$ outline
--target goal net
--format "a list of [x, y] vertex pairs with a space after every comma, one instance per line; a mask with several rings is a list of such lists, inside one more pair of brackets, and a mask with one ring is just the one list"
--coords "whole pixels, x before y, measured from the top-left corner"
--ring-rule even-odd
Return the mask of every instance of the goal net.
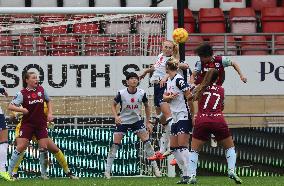
[[[124, 87], [125, 75], [132, 70], [139, 72], [154, 62], [153, 59], [142, 65], [140, 56], [149, 56], [145, 61], [160, 53], [162, 40], [170, 39], [173, 28], [173, 13], [171, 8], [26, 8], [0, 8], [0, 46], [1, 68], [8, 73], [4, 74], [1, 83], [8, 91], [11, 96], [21, 89], [21, 76], [25, 71], [34, 70], [39, 73], [40, 82], [46, 88], [53, 100], [55, 120], [55, 128], [49, 131], [49, 135], [64, 153], [71, 169], [75, 175], [82, 177], [102, 177], [105, 169], [106, 157], [113, 139], [114, 123], [110, 108], [115, 94], [119, 89]], [[122, 140], [122, 147], [118, 152], [112, 170], [114, 176], [129, 176], [142, 175], [153, 176], [152, 170], [145, 158], [143, 146], [134, 134], [130, 132]], [[20, 177], [35, 177], [40, 175], [39, 156], [37, 145], [33, 143], [28, 149], [19, 170]], [[63, 171], [52, 155], [50, 155], [49, 175], [52, 177], [63, 176]], [[9, 158], [14, 147], [12, 143], [14, 139], [14, 125], [9, 123], [12, 128], [9, 132]], [[161, 128], [157, 127], [153, 135], [153, 144], [157, 150], [157, 138], [161, 133]], [[146, 80], [143, 87], [150, 96], [150, 102], [152, 105], [152, 93]], [[166, 160], [158, 163], [162, 168], [164, 174], [168, 173]], [[6, 107], [11, 98], [2, 101], [2, 108]], [[111, 63], [105, 62], [99, 63], [100, 60], [111, 61]], [[123, 65], [119, 62], [122, 57]], [[155, 112], [152, 108], [153, 117]]]

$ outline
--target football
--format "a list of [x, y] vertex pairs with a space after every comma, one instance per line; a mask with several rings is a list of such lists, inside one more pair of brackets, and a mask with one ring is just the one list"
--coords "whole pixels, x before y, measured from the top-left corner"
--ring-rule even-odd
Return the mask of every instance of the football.
[[174, 42], [179, 43], [185, 43], [188, 39], [188, 32], [183, 28], [176, 28], [173, 32], [173, 38]]

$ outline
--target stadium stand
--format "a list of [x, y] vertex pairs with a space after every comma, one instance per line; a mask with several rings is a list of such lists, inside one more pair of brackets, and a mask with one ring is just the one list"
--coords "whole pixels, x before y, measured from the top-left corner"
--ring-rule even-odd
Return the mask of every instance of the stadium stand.
[[251, 7], [255, 9], [256, 11], [260, 11], [264, 8], [271, 7], [277, 7], [277, 0], [251, 0]]
[[242, 38], [241, 51], [242, 55], [268, 55], [269, 53], [267, 44], [265, 36], [245, 36]]
[[219, 7], [224, 11], [228, 11], [232, 8], [245, 8], [246, 6], [246, 1], [244, 0], [219, 0], [220, 7], [219, 5]]
[[270, 33], [274, 32], [275, 33], [280, 32], [284, 32], [284, 7], [279, 7], [275, 8], [263, 8], [261, 12], [261, 18], [262, 28], [263, 32]]
[[13, 46], [12, 37], [10, 36], [6, 36], [0, 35], [0, 56], [13, 56], [14, 54]]
[[[194, 33], [195, 31], [195, 20], [191, 11], [192, 10], [186, 9], [184, 9], [184, 28], [190, 33]], [[174, 9], [174, 24], [175, 28], [178, 28], [178, 14], [177, 9]]]
[[47, 54], [46, 45], [43, 37], [29, 36], [21, 35], [23, 36], [20, 36], [18, 48], [17, 55], [20, 56], [46, 56]]
[[229, 19], [231, 31], [231, 33], [256, 33], [257, 31], [257, 21], [255, 13], [253, 9], [251, 8], [232, 8], [230, 11], [229, 15]]
[[275, 45], [276, 51], [275, 49], [275, 54], [280, 55], [284, 55], [284, 35], [279, 36], [281, 35], [275, 37]]
[[200, 33], [224, 33], [225, 31], [225, 18], [223, 13], [221, 9], [219, 8], [201, 8], [199, 12], [199, 29]]
[[79, 48], [76, 40], [75, 37], [69, 36], [60, 36], [58, 37], [51, 37], [51, 43], [50, 41], [51, 46], [50, 47], [51, 52], [51, 56], [77, 56], [79, 52], [78, 51]]
[[87, 56], [111, 56], [112, 54], [110, 49], [114, 47], [112, 47], [113, 40], [109, 37], [105, 37], [89, 36], [91, 37], [86, 37], [83, 41], [84, 45], [82, 46], [85, 47], [83, 50]]
[[[233, 36], [230, 36], [226, 37], [226, 42], [224, 36], [212, 36], [209, 41], [213, 48], [214, 55], [225, 55], [225, 50], [227, 50], [227, 55], [237, 55], [237, 48], [236, 43]], [[225, 43], [227, 43], [227, 49], [225, 49]]]
[[190, 34], [188, 41], [185, 45], [185, 53], [187, 56], [191, 56], [195, 55], [194, 51], [196, 47], [200, 45], [204, 41], [202, 37], [200, 36], [191, 36]]

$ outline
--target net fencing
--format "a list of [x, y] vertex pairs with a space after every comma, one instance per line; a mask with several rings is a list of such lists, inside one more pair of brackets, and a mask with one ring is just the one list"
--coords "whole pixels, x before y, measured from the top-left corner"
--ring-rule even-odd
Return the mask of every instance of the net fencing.
[[[161, 48], [161, 42], [170, 36], [174, 21], [168, 21], [169, 16], [173, 20], [172, 9], [166, 8], [125, 8], [106, 9], [102, 8], [78, 8], [65, 8], [52, 10], [43, 8], [6, 9], [0, 9], [0, 56], [7, 56], [131, 56], [148, 56], [159, 55]], [[55, 128], [49, 131], [49, 135], [64, 153], [71, 169], [75, 175], [82, 177], [102, 177], [105, 169], [106, 157], [113, 139], [114, 121], [111, 112], [111, 107], [113, 96], [98, 96], [90, 93], [90, 96], [64, 96], [64, 90], [61, 96], [52, 97], [53, 101], [55, 120]], [[122, 147], [118, 152], [112, 168], [114, 176], [130, 176], [140, 175], [154, 176], [151, 167], [145, 157], [143, 146], [134, 134], [130, 132], [122, 140]], [[19, 177], [36, 177], [40, 175], [39, 154], [36, 142], [31, 144], [19, 169]], [[51, 153], [48, 172], [51, 177], [64, 176], [63, 171]], [[14, 147], [13, 142], [15, 138], [14, 125], [7, 121], [11, 127], [9, 131], [9, 159]], [[158, 127], [154, 135], [153, 144], [157, 149], [156, 137], [161, 134], [161, 129]], [[11, 98], [3, 100], [1, 104], [5, 109]], [[166, 174], [166, 161], [158, 162], [165, 167], [161, 169]]]

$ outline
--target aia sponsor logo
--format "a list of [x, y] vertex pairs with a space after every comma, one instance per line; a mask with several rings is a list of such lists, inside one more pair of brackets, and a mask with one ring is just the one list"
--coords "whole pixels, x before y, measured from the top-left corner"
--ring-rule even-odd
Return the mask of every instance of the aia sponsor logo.
[[138, 109], [138, 105], [126, 105], [126, 108], [132, 110]]

